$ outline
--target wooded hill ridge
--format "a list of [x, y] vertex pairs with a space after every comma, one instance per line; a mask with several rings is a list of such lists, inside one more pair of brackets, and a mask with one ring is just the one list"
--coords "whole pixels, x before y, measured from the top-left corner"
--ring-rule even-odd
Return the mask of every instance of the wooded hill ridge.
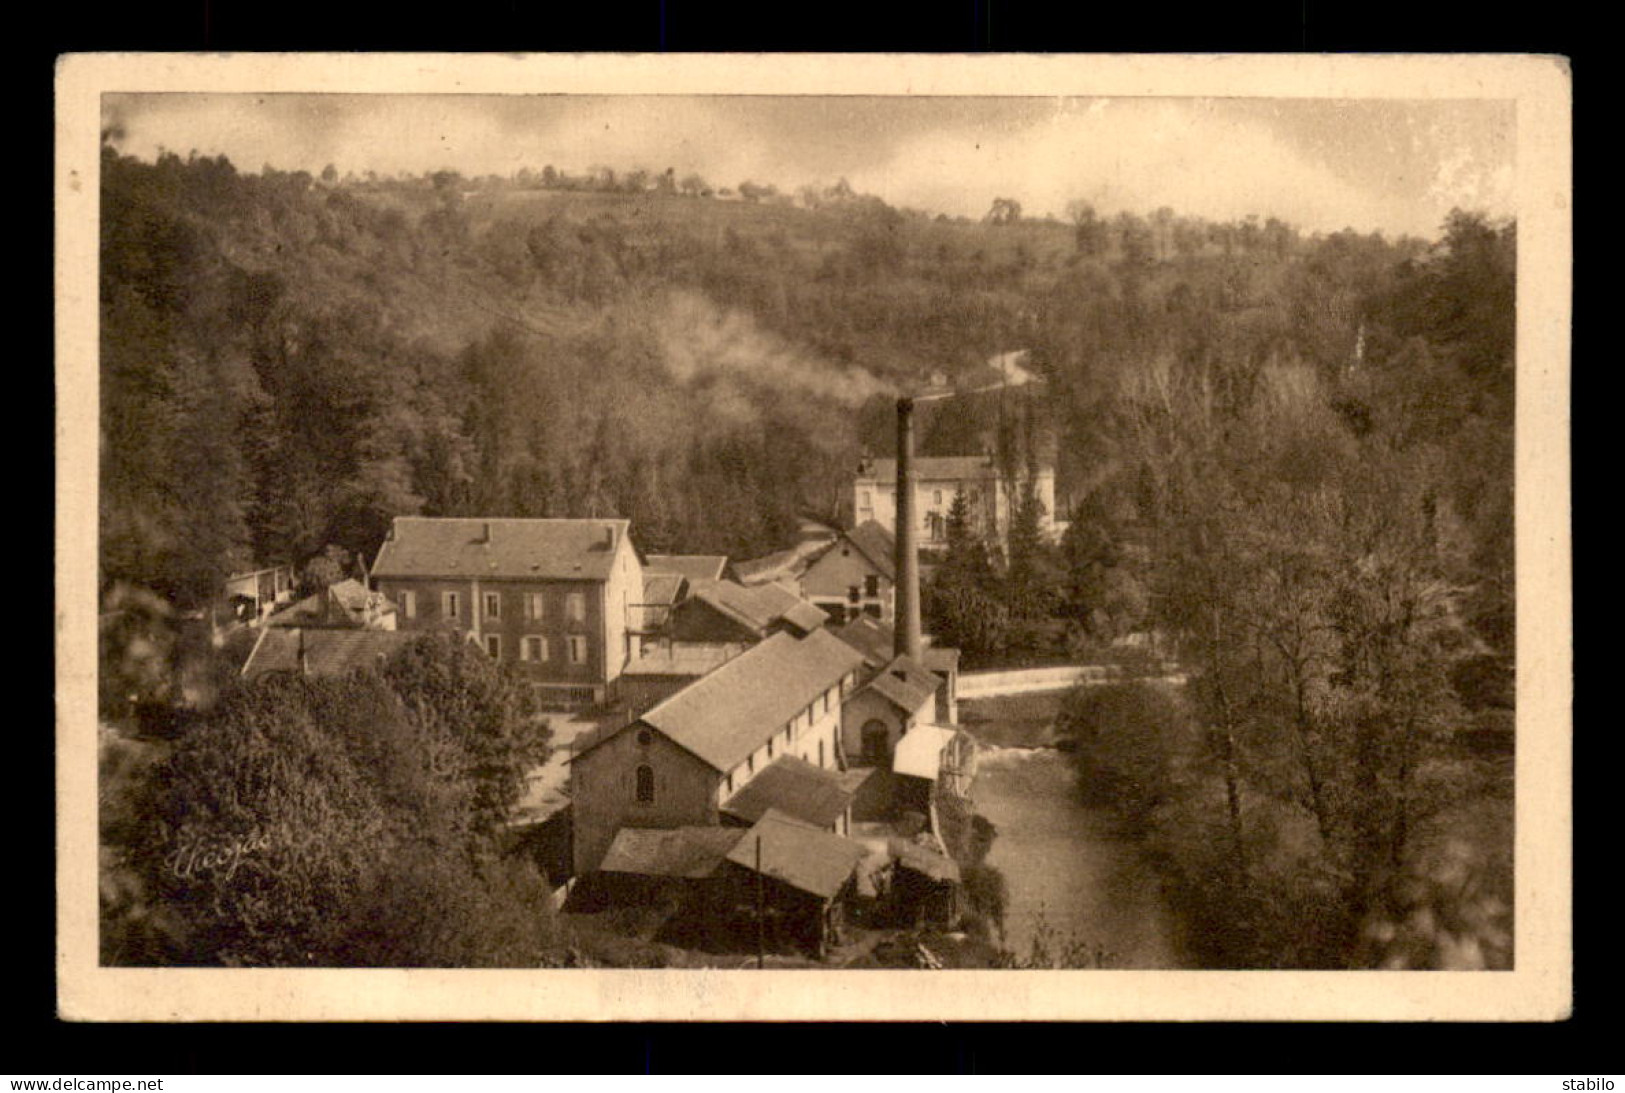
[[[765, 187], [722, 195], [703, 184], [645, 173], [572, 179], [551, 170], [470, 182], [451, 172], [393, 181], [236, 170], [223, 156], [136, 160], [105, 146], [102, 177], [103, 581], [145, 584], [185, 607], [208, 598], [225, 572], [257, 562], [308, 560], [330, 544], [371, 557], [393, 514], [626, 515], [645, 549], [759, 554], [779, 547], [803, 513], [840, 521], [858, 455], [889, 450], [889, 396], [921, 384], [932, 369], [969, 386], [997, 351], [1030, 348], [1030, 368], [1051, 381], [1011, 418], [1038, 418], [1053, 437], [1066, 495], [1121, 525], [1134, 491], [1122, 412], [1128, 381], [1150, 375], [1199, 375], [1217, 400], [1239, 407], [1269, 378], [1309, 384], [1353, 436], [1372, 429], [1439, 452], [1447, 499], [1467, 525], [1482, 571], [1510, 574], [1512, 228], [1466, 212], [1453, 216], [1440, 245], [1347, 232], [1306, 238], [1276, 219], [1220, 224], [1159, 212], [1104, 219], [1077, 203], [1070, 223], [1023, 219], [1014, 199], [999, 201], [980, 224], [894, 209], [841, 183], [788, 198]], [[922, 438], [925, 453], [963, 451], [999, 425], [992, 402], [974, 414], [937, 412]]]

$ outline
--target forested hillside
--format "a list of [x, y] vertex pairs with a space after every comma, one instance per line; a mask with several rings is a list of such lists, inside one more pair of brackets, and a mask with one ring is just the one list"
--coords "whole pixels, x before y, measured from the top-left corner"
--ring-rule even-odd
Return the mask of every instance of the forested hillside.
[[1079, 506], [1061, 574], [1077, 618], [1099, 622], [1114, 607], [1084, 590], [1143, 599], [1116, 563], [1167, 546], [1170, 475], [1188, 464], [1192, 495], [1246, 510], [1273, 490], [1342, 489], [1345, 467], [1402, 480], [1451, 547], [1452, 575], [1474, 631], [1504, 652], [1510, 635], [1513, 228], [1457, 213], [1436, 244], [1346, 233], [1308, 238], [1276, 220], [1220, 224], [1159, 212], [1103, 219], [1079, 203], [1068, 222], [1024, 219], [1012, 198], [977, 223], [893, 208], [840, 184], [790, 197], [745, 183], [724, 195], [702, 182], [634, 172], [576, 179], [548, 170], [469, 181], [450, 173], [384, 180], [236, 169], [221, 157], [139, 161], [106, 149], [102, 184], [103, 580], [151, 586], [184, 608], [207, 598], [224, 572], [253, 562], [306, 561], [330, 543], [370, 557], [393, 514], [628, 515], [644, 548], [756, 554], [779, 547], [801, 513], [839, 520], [854, 459], [889, 444], [889, 396], [939, 370], [964, 387], [985, 382], [990, 355], [1020, 347], [1046, 382], [1010, 399], [935, 403], [922, 431], [925, 451], [963, 451], [1003, 425], [1005, 441], [1028, 426], [1054, 444], [1064, 496]]

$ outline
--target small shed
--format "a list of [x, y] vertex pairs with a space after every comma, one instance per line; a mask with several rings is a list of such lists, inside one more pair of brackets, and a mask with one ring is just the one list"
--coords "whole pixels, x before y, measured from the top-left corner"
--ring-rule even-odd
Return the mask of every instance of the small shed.
[[731, 867], [731, 902], [745, 922], [757, 921], [765, 944], [777, 948], [790, 944], [822, 956], [831, 943], [838, 941], [843, 923], [842, 900], [853, 891], [858, 866], [871, 852], [859, 842], [820, 830], [770, 808], [735, 844], [725, 858]]

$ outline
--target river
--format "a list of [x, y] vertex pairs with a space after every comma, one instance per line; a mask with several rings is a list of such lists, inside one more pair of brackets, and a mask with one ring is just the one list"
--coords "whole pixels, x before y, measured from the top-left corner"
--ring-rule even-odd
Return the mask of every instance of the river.
[[1102, 968], [1159, 969], [1183, 967], [1173, 918], [1161, 900], [1159, 880], [1132, 840], [1122, 836], [1111, 813], [1081, 804], [1068, 756], [1049, 747], [984, 746], [973, 793], [977, 808], [999, 831], [986, 861], [1004, 874], [1009, 892], [1005, 921], [1007, 947], [1019, 957], [1028, 956], [1035, 933], [1047, 927], [1052, 931], [1050, 948], [1068, 936], [1084, 944]]

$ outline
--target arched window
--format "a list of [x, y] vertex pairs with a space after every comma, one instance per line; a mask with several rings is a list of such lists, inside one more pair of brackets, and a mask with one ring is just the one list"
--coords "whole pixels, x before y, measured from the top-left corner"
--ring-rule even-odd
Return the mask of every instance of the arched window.
[[653, 803], [655, 794], [655, 781], [653, 768], [647, 765], [640, 765], [636, 770], [636, 799], [638, 803], [648, 804]]

